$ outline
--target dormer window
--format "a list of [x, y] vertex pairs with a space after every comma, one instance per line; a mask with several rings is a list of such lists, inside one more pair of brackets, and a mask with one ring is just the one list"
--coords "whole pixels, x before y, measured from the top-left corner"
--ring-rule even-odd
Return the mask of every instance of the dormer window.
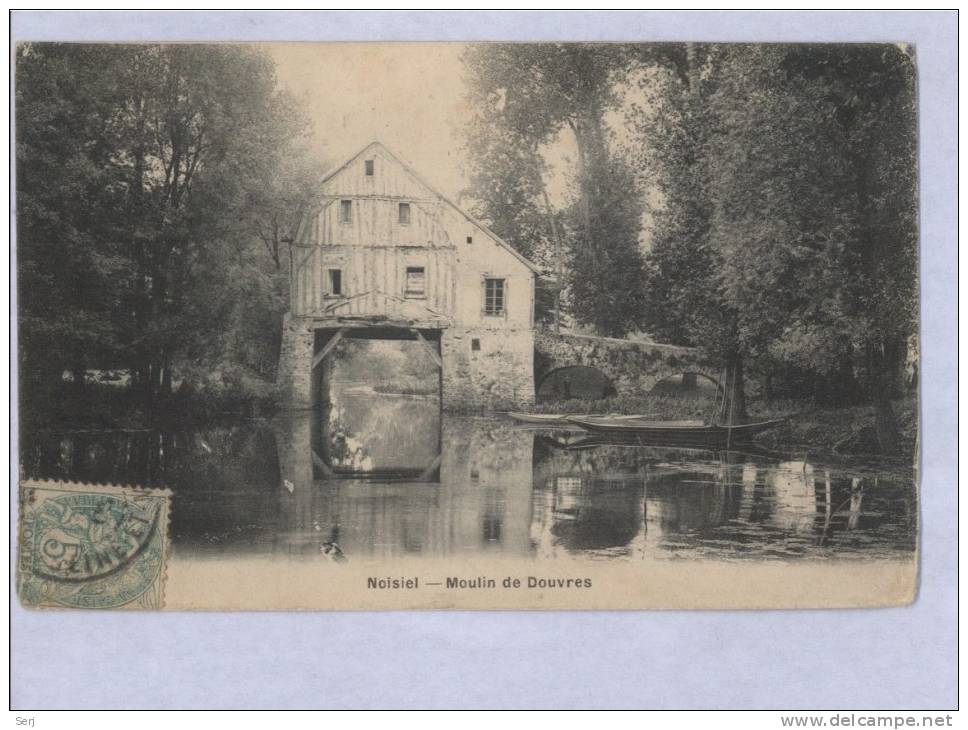
[[352, 223], [352, 200], [340, 200], [340, 215], [339, 219], [341, 223]]
[[401, 225], [409, 225], [411, 221], [411, 208], [409, 203], [400, 203], [398, 210], [398, 220]]
[[374, 160], [365, 160], [365, 175], [371, 178], [374, 174]]

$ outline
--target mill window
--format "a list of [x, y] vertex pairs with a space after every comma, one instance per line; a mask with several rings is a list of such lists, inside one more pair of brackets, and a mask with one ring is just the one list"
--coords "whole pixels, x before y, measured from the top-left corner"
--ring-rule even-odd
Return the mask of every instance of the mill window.
[[411, 208], [409, 203], [400, 203], [399, 206], [398, 214], [399, 224], [409, 225], [411, 221]]
[[371, 160], [365, 160], [365, 176], [374, 176], [374, 162], [371, 158]]
[[329, 269], [328, 273], [329, 281], [329, 293], [336, 296], [342, 295], [342, 273], [340, 269]]
[[486, 542], [501, 542], [502, 524], [501, 516], [490, 512], [486, 512], [483, 518], [483, 540]]
[[425, 291], [426, 279], [424, 267], [407, 267], [406, 272], [406, 282], [405, 295], [412, 297], [421, 297], [425, 296]]
[[481, 349], [480, 338], [472, 338], [471, 343], [471, 351], [480, 351]]
[[494, 278], [486, 278], [484, 292], [484, 314], [491, 316], [499, 316], [505, 314], [506, 296], [506, 288], [504, 279]]
[[352, 200], [340, 200], [340, 223], [352, 223]]

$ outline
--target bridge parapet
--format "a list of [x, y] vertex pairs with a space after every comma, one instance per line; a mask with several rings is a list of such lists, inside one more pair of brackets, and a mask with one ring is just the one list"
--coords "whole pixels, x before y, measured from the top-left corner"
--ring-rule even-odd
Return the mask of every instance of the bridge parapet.
[[612, 383], [618, 396], [639, 396], [650, 391], [660, 380], [686, 372], [700, 374], [718, 383], [720, 372], [718, 364], [710, 363], [698, 349], [632, 340], [567, 333], [556, 333], [538, 328], [535, 333], [535, 380], [536, 388], [552, 373], [563, 368], [579, 366], [595, 368], [604, 374]]

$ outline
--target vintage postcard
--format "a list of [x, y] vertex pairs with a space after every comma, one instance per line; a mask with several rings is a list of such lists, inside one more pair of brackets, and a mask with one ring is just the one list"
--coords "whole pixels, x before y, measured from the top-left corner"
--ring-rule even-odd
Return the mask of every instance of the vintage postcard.
[[696, 43], [434, 43], [114, 44], [20, 43], [15, 50], [16, 256], [21, 470], [17, 586], [28, 607], [165, 610], [803, 608], [901, 605], [917, 596], [919, 523], [917, 60], [912, 45]]

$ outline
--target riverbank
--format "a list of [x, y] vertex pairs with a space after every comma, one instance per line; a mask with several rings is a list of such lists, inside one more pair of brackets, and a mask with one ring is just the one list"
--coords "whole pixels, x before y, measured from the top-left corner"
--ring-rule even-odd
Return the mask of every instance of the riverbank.
[[66, 381], [44, 392], [23, 393], [20, 400], [19, 420], [22, 427], [33, 429], [116, 429], [123, 430], [179, 426], [272, 415], [276, 401], [274, 385], [262, 382], [242, 387], [207, 388], [177, 392], [148, 404], [142, 394], [126, 387], [101, 383], [87, 383], [82, 388]]
[[[31, 428], [77, 428], [131, 429], [204, 423], [222, 420], [268, 416], [275, 410], [274, 392], [270, 383], [258, 383], [262, 387], [208, 388], [193, 392], [176, 393], [149, 409], [140, 395], [123, 388], [101, 384], [88, 384], [81, 390], [66, 383], [44, 399], [30, 398], [21, 402], [20, 423]], [[785, 419], [783, 424], [759, 436], [756, 442], [764, 448], [781, 452], [810, 454], [827, 457], [878, 456], [873, 410], [870, 406], [820, 407], [809, 401], [787, 400], [764, 401], [753, 398], [748, 405], [749, 421]], [[527, 410], [537, 413], [607, 413], [640, 414], [656, 420], [702, 419], [714, 421], [720, 404], [717, 398], [708, 396], [691, 397], [678, 394], [651, 394], [639, 398], [617, 397], [593, 401], [574, 399], [536, 404]], [[897, 454], [887, 457], [910, 463], [915, 454], [918, 420], [917, 399], [906, 398], [893, 401], [902, 443]], [[450, 414], [481, 415], [494, 409], [478, 407], [446, 409]], [[427, 389], [414, 387], [412, 395], [422, 397]], [[374, 396], [381, 394], [379, 388], [372, 388]]]
[[899, 448], [896, 454], [885, 455], [879, 454], [873, 408], [865, 405], [842, 408], [819, 407], [793, 401], [774, 404], [768, 408], [749, 408], [753, 420], [786, 417], [785, 422], [775, 429], [761, 435], [756, 441], [764, 447], [777, 450], [808, 450], [812, 453], [839, 456], [876, 456], [880, 459], [889, 458], [910, 462], [915, 457], [918, 428], [918, 409], [916, 398], [906, 398], [892, 401], [900, 438]]

